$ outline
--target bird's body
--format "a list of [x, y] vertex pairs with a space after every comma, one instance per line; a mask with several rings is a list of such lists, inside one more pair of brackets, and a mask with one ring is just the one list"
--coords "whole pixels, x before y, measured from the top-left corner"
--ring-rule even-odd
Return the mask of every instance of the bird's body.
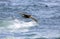
[[31, 15], [23, 14], [23, 17], [26, 18], [31, 18]]
[[27, 14], [23, 13], [19, 13], [23, 15], [21, 16], [25, 18], [30, 18], [35, 21], [37, 22], [37, 20], [33, 17], [32, 16], [32, 15]]

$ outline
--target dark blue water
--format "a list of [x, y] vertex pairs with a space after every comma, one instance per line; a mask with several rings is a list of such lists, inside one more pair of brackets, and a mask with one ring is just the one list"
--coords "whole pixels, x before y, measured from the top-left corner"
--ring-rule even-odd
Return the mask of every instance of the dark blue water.
[[[60, 6], [59, 3], [60, 5], [60, 0], [0, 0], [0, 39], [60, 39]], [[31, 15], [38, 20], [37, 24], [34, 20], [33, 22], [32, 19], [27, 19], [23, 18], [21, 14], [18, 13], [23, 13], [23, 12], [27, 14], [30, 14]]]

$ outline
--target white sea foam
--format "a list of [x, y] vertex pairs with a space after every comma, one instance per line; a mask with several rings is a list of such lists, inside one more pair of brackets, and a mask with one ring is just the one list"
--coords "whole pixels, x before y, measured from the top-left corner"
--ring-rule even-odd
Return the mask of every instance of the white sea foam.
[[1, 26], [0, 24], [1, 28], [0, 26], [0, 31], [3, 31], [1, 30], [8, 32], [14, 32], [18, 31], [23, 32], [28, 32], [30, 30], [28, 28], [32, 27], [37, 25], [38, 24], [34, 21], [27, 22], [16, 19], [8, 21], [3, 21], [2, 24]]
[[21, 21], [17, 19], [16, 19], [11, 22], [13, 23], [6, 28], [15, 29], [24, 28], [28, 28], [36, 25], [38, 24], [34, 21], [27, 22]]

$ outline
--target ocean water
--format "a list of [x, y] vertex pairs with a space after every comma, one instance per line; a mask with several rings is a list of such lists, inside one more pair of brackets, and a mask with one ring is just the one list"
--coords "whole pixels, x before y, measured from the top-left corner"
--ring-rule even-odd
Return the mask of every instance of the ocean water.
[[[0, 0], [0, 39], [60, 39], [60, 0]], [[35, 21], [31, 19], [27, 19], [23, 17], [22, 18], [22, 13], [30, 14], [31, 15], [35, 18], [36, 18], [38, 22], [35, 22]]]

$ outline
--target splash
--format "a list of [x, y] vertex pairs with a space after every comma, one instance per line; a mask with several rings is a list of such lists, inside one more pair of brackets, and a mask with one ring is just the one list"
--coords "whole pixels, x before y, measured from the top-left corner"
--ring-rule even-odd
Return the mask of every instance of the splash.
[[12, 20], [8, 20], [10, 21], [4, 20], [5, 21], [0, 21], [1, 22], [0, 27], [0, 29], [1, 33], [3, 29], [3, 33], [4, 31], [9, 32], [14, 32], [18, 31], [23, 32], [28, 32], [30, 27], [36, 26], [38, 24], [34, 21], [27, 22], [16, 19]]
[[26, 22], [16, 19], [14, 20], [10, 23], [13, 23], [6, 28], [15, 29], [24, 28], [28, 28], [34, 26], [36, 26], [38, 24], [34, 21]]

